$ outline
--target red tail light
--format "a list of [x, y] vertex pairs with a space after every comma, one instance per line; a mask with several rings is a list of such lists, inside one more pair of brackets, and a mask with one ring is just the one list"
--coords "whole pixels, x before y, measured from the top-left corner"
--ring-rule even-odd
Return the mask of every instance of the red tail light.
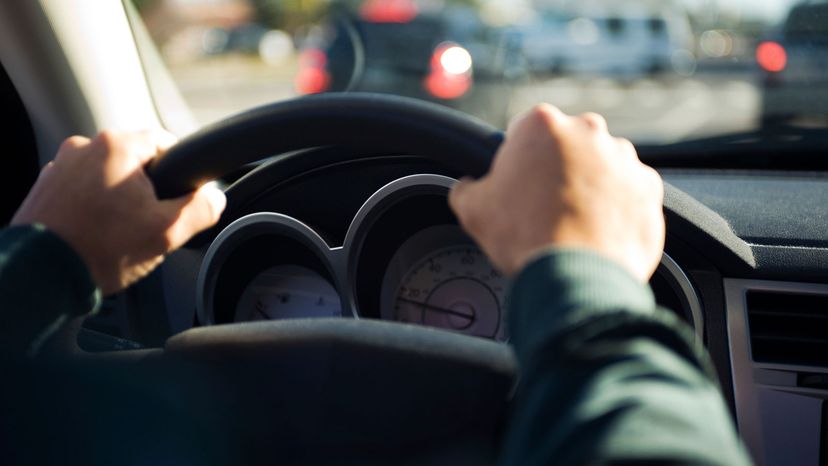
[[776, 42], [770, 41], [760, 43], [756, 51], [756, 59], [759, 65], [765, 70], [769, 72], [779, 72], [784, 70], [787, 64], [787, 54], [783, 46]]
[[299, 69], [294, 82], [295, 89], [302, 94], [313, 94], [325, 92], [330, 87], [330, 75], [326, 69], [327, 61], [327, 55], [321, 50], [314, 48], [303, 50], [299, 57]]
[[461, 97], [472, 87], [472, 57], [466, 49], [454, 43], [443, 43], [436, 48], [432, 56], [430, 73], [426, 78], [424, 84], [427, 91], [435, 97], [442, 99], [455, 99]]
[[418, 15], [419, 10], [416, 4], [413, 0], [366, 0], [360, 8], [360, 15], [365, 21], [377, 23], [406, 23], [411, 21]]

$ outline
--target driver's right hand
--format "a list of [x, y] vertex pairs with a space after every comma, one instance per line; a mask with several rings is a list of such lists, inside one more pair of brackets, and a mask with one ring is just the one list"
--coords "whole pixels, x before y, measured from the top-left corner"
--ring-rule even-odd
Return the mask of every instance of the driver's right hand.
[[513, 120], [489, 173], [478, 181], [463, 180], [455, 186], [450, 195], [450, 204], [464, 227], [502, 272], [512, 276], [522, 269], [530, 259], [548, 247], [571, 247], [591, 250], [618, 262], [642, 282], [646, 282], [654, 272], [660, 260], [664, 243], [665, 227], [662, 209], [663, 183], [657, 172], [640, 161], [632, 144], [627, 140], [610, 136], [605, 119], [593, 113], [572, 117], [549, 105], [539, 105]]

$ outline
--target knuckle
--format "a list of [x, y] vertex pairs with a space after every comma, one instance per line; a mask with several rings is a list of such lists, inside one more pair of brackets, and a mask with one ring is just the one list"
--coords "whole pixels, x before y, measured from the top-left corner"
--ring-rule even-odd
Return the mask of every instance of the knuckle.
[[477, 228], [479, 212], [478, 214], [479, 195], [474, 182], [462, 181], [455, 186], [450, 193], [449, 202], [457, 217], [461, 224], [468, 230], [472, 231]]
[[656, 170], [651, 167], [644, 165], [645, 174], [651, 185], [654, 193], [656, 194], [659, 199], [662, 199], [664, 194], [664, 187], [663, 180], [661, 176]]
[[457, 218], [464, 227], [469, 230], [475, 230], [478, 222], [477, 217], [477, 208], [473, 206], [475, 203], [465, 196], [455, 202], [454, 207]]
[[476, 234], [480, 232], [482, 228], [483, 220], [485, 216], [483, 212], [483, 203], [473, 200], [471, 202], [467, 202], [462, 212], [461, 218], [461, 222], [468, 231], [474, 234]]
[[586, 112], [579, 117], [586, 122], [587, 126], [594, 130], [606, 130], [607, 126], [607, 122], [603, 116], [597, 113], [591, 112]]
[[102, 130], [95, 138], [93, 142], [107, 153], [111, 153], [120, 149], [122, 145], [122, 139], [118, 133], [112, 130]]
[[654, 183], [661, 185], [663, 185], [663, 181], [661, 176], [659, 172], [653, 168], [647, 165], [643, 165], [645, 169], [645, 170], [649, 175]]
[[448, 200], [450, 207], [455, 211], [461, 211], [463, 207], [463, 203], [467, 195], [468, 188], [470, 187], [470, 182], [465, 179], [461, 179], [449, 190]]
[[152, 245], [153, 249], [157, 252], [164, 252], [168, 251], [172, 244], [172, 227], [176, 220], [169, 215], [161, 211], [155, 211], [154, 215], [149, 219], [147, 228], [153, 233], [149, 236], [153, 238]]
[[156, 251], [160, 253], [165, 253], [169, 251], [173, 248], [174, 241], [173, 236], [171, 232], [167, 231], [157, 236], [157, 241], [155, 245]]
[[187, 233], [194, 233], [204, 228], [207, 228], [217, 223], [220, 219], [226, 205], [226, 199], [225, 195], [218, 187], [213, 184], [208, 184], [201, 187], [189, 201], [187, 209], [193, 210], [192, 221], [188, 228]]
[[615, 137], [614, 139], [623, 152], [636, 158], [638, 158], [637, 152], [633, 143], [629, 140], [625, 138], [621, 137]]
[[153, 245], [155, 251], [159, 253], [167, 252], [173, 243], [173, 225], [166, 215], [158, 215], [155, 220], [155, 223], [152, 227], [153, 234], [151, 238], [154, 238]]
[[541, 124], [550, 127], [554, 127], [561, 114], [560, 110], [547, 103], [543, 103], [534, 105], [529, 113], [530, 121], [536, 124]]
[[221, 215], [221, 211], [211, 202], [207, 198], [203, 202], [206, 214], [206, 218], [209, 225], [214, 224], [219, 221]]
[[88, 141], [88, 139], [81, 136], [74, 135], [64, 140], [61, 144], [58, 151], [58, 156], [68, 151], [76, 150], [84, 146]]
[[664, 194], [664, 184], [663, 180], [660, 175], [656, 174], [654, 180], [659, 199], [663, 200]]
[[515, 118], [511, 121], [507, 130], [507, 143], [510, 139], [510, 136], [515, 136], [519, 139], [518, 133], [522, 133], [524, 138], [527, 134], [531, 137], [537, 137], [545, 134], [550, 135], [555, 134], [566, 116], [557, 108], [549, 104], [543, 103], [535, 105], [529, 110]]

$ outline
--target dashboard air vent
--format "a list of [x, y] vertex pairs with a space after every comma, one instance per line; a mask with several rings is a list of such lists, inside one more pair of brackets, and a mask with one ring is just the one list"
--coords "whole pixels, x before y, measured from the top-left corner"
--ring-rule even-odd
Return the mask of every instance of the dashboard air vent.
[[747, 298], [748, 320], [753, 361], [760, 362], [799, 365], [828, 366], [828, 295], [789, 293], [762, 291], [748, 291]]

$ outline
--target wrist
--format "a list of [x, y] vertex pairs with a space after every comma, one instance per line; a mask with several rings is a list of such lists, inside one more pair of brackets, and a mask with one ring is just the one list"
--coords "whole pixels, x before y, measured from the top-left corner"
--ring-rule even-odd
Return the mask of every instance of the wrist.
[[589, 249], [569, 247], [551, 246], [538, 251], [515, 278], [510, 292], [509, 319], [509, 330], [513, 344], [519, 352], [534, 352], [545, 338], [577, 323], [601, 314], [623, 312], [629, 314], [649, 314], [655, 311], [655, 300], [649, 287], [639, 282], [628, 270], [606, 256]]
[[36, 252], [44, 257], [48, 257], [51, 262], [48, 273], [60, 278], [72, 291], [73, 302], [86, 303], [74, 309], [69, 309], [69, 314], [80, 315], [96, 310], [101, 297], [101, 291], [94, 279], [91, 271], [86, 262], [76, 249], [63, 237], [46, 225], [39, 223], [21, 223], [17, 222], [9, 229], [19, 229], [23, 231], [28, 231], [33, 245], [36, 244]]
[[633, 268], [618, 254], [613, 254], [610, 248], [600, 247], [591, 242], [580, 240], [556, 240], [538, 247], [532, 248], [515, 255], [516, 259], [511, 263], [513, 264], [511, 276], [516, 277], [531, 264], [540, 258], [556, 252], [572, 251], [589, 253], [610, 261], [616, 265], [624, 269], [633, 276], [638, 277]]
[[[658, 259], [653, 262], [652, 257], [661, 258], [661, 248], [656, 252], [647, 253], [647, 247], [643, 245], [638, 245], [631, 241], [620, 241], [616, 238], [609, 240], [598, 238], [590, 238], [583, 234], [568, 235], [564, 234], [557, 234], [550, 243], [534, 250], [526, 257], [533, 258], [550, 249], [587, 251], [602, 257], [614, 263], [625, 270], [641, 283], [647, 283], [655, 269]], [[522, 265], [528, 264], [525, 260]]]

